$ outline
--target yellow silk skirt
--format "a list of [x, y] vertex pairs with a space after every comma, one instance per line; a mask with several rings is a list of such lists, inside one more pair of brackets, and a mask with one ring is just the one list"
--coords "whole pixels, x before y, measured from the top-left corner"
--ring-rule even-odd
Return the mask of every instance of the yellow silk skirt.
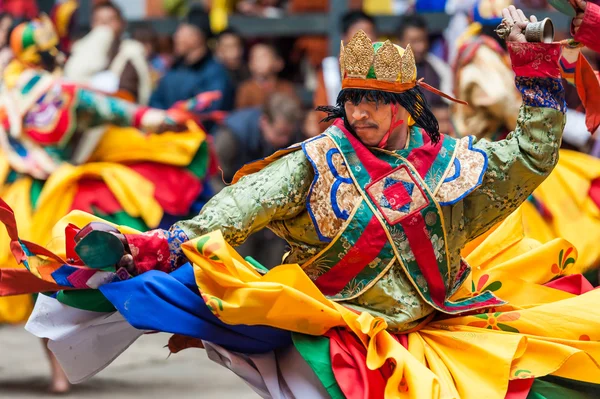
[[561, 150], [558, 164], [552, 173], [538, 188], [533, 194], [535, 199], [543, 204], [551, 214], [551, 218], [543, 216], [533, 204], [528, 202], [523, 205], [523, 221], [527, 235], [545, 243], [557, 237], [561, 237], [573, 243], [579, 253], [578, 263], [584, 272], [596, 267], [600, 264], [600, 211], [588, 194], [592, 181], [600, 177], [600, 159], [575, 151]]
[[367, 366], [375, 371], [391, 359], [397, 364], [384, 392], [386, 398], [436, 399], [441, 398], [504, 398], [510, 380], [551, 375], [600, 384], [600, 312], [589, 312], [600, 302], [600, 289], [578, 296], [542, 285], [555, 278], [581, 272], [575, 248], [565, 239], [556, 239], [543, 243], [526, 236], [521, 223], [522, 211], [517, 211], [481, 241], [464, 251], [474, 271], [452, 299], [474, 295], [483, 290], [490, 290], [510, 304], [490, 310], [486, 313], [433, 319], [424, 322], [420, 330], [408, 333], [408, 350], [386, 331], [386, 322], [367, 313], [357, 314], [324, 297], [298, 265], [281, 265], [264, 275], [260, 274], [225, 242], [220, 232], [214, 232], [184, 244], [184, 252], [194, 265], [196, 282], [209, 308], [224, 322], [230, 324], [265, 325], [311, 335], [321, 335], [333, 327], [347, 327], [357, 335], [367, 350]]

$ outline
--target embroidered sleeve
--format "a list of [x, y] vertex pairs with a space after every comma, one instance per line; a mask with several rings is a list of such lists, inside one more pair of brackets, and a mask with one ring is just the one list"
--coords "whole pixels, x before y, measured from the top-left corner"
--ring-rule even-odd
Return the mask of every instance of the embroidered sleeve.
[[267, 226], [271, 221], [288, 219], [295, 216], [305, 209], [306, 198], [313, 178], [313, 170], [302, 151], [297, 151], [281, 158], [258, 172], [245, 176], [236, 183], [225, 188], [208, 202], [198, 216], [190, 220], [180, 222], [176, 224], [191, 239], [218, 229], [222, 232], [225, 238], [231, 245], [236, 246], [242, 244], [249, 235]]
[[552, 45], [525, 43], [517, 43], [509, 46], [513, 67], [517, 75], [516, 83], [523, 96], [523, 104], [520, 110], [516, 129], [504, 140], [493, 142], [482, 140], [472, 146], [483, 152], [487, 161], [487, 169], [479, 187], [468, 195], [461, 201], [452, 206], [452, 228], [467, 241], [474, 239], [513, 212], [537, 187], [553, 169], [558, 160], [558, 152], [565, 122], [565, 109], [564, 91], [559, 76], [558, 60], [560, 55], [559, 47]]
[[77, 92], [77, 105], [76, 109], [78, 120], [85, 121], [87, 126], [95, 126], [108, 123], [120, 126], [135, 126], [136, 115], [142, 107], [135, 104], [88, 89], [79, 88]]

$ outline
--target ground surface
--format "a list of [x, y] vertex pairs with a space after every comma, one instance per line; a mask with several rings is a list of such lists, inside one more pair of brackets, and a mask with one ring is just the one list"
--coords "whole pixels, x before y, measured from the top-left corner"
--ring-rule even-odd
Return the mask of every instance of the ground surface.
[[[75, 398], [114, 399], [128, 398], [161, 399], [181, 398], [224, 399], [254, 399], [258, 397], [249, 387], [229, 371], [209, 360], [203, 350], [189, 349], [167, 358], [168, 350], [164, 348], [169, 336], [165, 334], [156, 334], [142, 337], [110, 366], [86, 383], [75, 386], [70, 397]], [[42, 350], [41, 342], [27, 332], [20, 326], [0, 326], [0, 399], [25, 398], [57, 398], [45, 393], [48, 382], [48, 366]]]

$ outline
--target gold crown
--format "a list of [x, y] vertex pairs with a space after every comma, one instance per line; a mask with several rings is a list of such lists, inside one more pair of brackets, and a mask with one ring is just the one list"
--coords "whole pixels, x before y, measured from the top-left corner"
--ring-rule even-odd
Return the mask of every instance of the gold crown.
[[409, 44], [405, 49], [393, 44], [389, 41], [372, 43], [364, 31], [359, 30], [352, 38], [345, 47], [341, 42], [340, 59], [340, 68], [342, 79], [342, 88], [373, 89], [394, 92], [402, 92], [417, 86], [417, 73], [414, 55]]

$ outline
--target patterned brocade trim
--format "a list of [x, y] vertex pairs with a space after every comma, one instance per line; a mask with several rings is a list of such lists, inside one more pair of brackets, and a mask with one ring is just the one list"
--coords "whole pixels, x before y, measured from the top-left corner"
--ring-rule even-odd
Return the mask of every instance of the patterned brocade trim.
[[561, 55], [561, 47], [560, 43], [547, 44], [543, 43], [522, 43], [508, 42], [508, 49], [513, 69], [517, 77], [560, 78], [559, 60]]
[[552, 108], [564, 113], [566, 112], [565, 94], [561, 79], [538, 78], [520, 77], [516, 77], [516, 86], [522, 95], [524, 105], [533, 107]]
[[188, 260], [185, 256], [182, 249], [182, 244], [190, 240], [184, 230], [177, 226], [178, 225], [174, 225], [167, 231], [165, 231], [170, 251], [170, 255], [169, 262], [171, 266], [171, 271], [175, 270], [184, 264], [188, 262]]

